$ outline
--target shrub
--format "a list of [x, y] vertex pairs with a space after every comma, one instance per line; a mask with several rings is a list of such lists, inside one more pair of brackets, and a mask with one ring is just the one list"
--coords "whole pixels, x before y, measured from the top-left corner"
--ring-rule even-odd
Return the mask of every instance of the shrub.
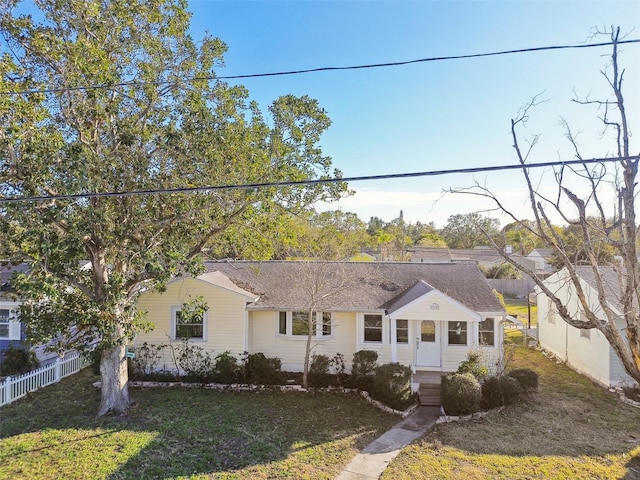
[[376, 367], [371, 393], [372, 397], [395, 409], [403, 410], [413, 402], [411, 391], [411, 368], [397, 363], [390, 363]]
[[309, 368], [308, 379], [309, 385], [315, 387], [326, 387], [332, 382], [329, 374], [330, 360], [328, 356], [321, 354], [312, 354], [311, 360]]
[[156, 345], [145, 342], [134, 350], [135, 356], [131, 361], [132, 371], [132, 379], [140, 377], [146, 378], [157, 370], [157, 366], [162, 359], [162, 350], [168, 346], [166, 345]]
[[346, 365], [344, 355], [340, 353], [336, 353], [330, 360], [330, 367], [334, 372], [337, 385], [342, 385], [347, 377], [346, 369]]
[[0, 375], [5, 376], [17, 375], [25, 373], [39, 366], [39, 362], [34, 352], [24, 348], [13, 346], [9, 346], [4, 352], [0, 358]]
[[378, 355], [377, 352], [369, 350], [361, 350], [354, 353], [353, 358], [351, 381], [354, 387], [369, 391], [371, 388], [375, 368], [377, 364]]
[[468, 352], [467, 359], [462, 362], [459, 366], [456, 373], [462, 374], [469, 373], [473, 375], [476, 379], [481, 380], [487, 376], [488, 370], [486, 366], [481, 363], [482, 359], [482, 356], [480, 352]]
[[517, 380], [522, 388], [523, 392], [528, 393], [532, 392], [537, 391], [538, 387], [538, 374], [534, 371], [530, 369], [524, 368], [515, 369], [507, 373], [507, 375]]
[[279, 358], [268, 358], [262, 353], [249, 354], [245, 352], [243, 360], [244, 364], [244, 368], [245, 380], [250, 383], [270, 385], [271, 384], [278, 384], [282, 383], [283, 376], [281, 370], [281, 362]]
[[481, 391], [482, 393], [482, 398], [481, 402], [483, 408], [488, 409], [496, 408], [504, 405], [504, 402], [500, 386], [500, 381], [498, 376], [493, 376], [486, 379], [482, 385]]
[[184, 372], [185, 381], [206, 382], [213, 379], [213, 367], [214, 363], [210, 353], [206, 351], [200, 346], [192, 344], [185, 340], [178, 345], [177, 350], [176, 362], [178, 367]]
[[470, 373], [450, 373], [442, 377], [441, 393], [443, 409], [450, 415], [458, 415], [475, 413], [480, 409], [481, 387], [477, 379]]
[[506, 375], [494, 376], [487, 379], [482, 386], [482, 406], [487, 409], [494, 408], [504, 405], [510, 405], [514, 403], [519, 399], [522, 392], [522, 388], [517, 380]]
[[228, 350], [215, 357], [214, 376], [215, 381], [228, 384], [237, 382], [242, 376], [242, 368], [236, 357], [232, 355]]
[[523, 390], [518, 380], [507, 375], [499, 376], [500, 380], [500, 386], [505, 406], [506, 405], [510, 405], [518, 401], [520, 397], [523, 392]]

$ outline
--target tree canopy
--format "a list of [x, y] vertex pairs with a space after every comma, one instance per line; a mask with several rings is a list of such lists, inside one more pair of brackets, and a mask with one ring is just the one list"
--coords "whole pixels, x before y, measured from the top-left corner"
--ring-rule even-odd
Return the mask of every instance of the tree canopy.
[[[123, 347], [139, 329], [147, 327], [143, 313], [134, 306], [141, 287], [160, 289], [175, 275], [200, 272], [200, 253], [225, 237], [242, 243], [251, 235], [246, 226], [270, 228], [280, 212], [302, 209], [317, 199], [336, 198], [346, 191], [344, 183], [276, 188], [237, 188], [183, 193], [179, 190], [200, 186], [237, 185], [341, 176], [317, 145], [321, 134], [331, 125], [327, 113], [312, 98], [286, 95], [274, 100], [266, 116], [244, 88], [214, 79], [227, 47], [222, 40], [209, 36], [196, 43], [188, 33], [190, 18], [183, 0], [158, 0], [151, 2], [102, 1], [64, 2], [45, 0], [38, 2], [43, 21], [15, 13], [16, 1], [4, 2], [0, 8], [0, 31], [5, 41], [0, 47], [0, 163], [0, 197], [54, 197], [84, 193], [84, 197], [0, 203], [1, 257], [15, 262], [28, 261], [31, 271], [14, 281], [16, 293], [25, 301], [21, 313], [33, 340], [42, 341], [62, 332], [79, 347], [99, 338], [102, 351], [102, 402], [99, 413], [125, 410], [129, 405]], [[171, 190], [147, 195], [126, 194], [135, 190]], [[120, 192], [124, 194], [102, 198], [91, 193]]]

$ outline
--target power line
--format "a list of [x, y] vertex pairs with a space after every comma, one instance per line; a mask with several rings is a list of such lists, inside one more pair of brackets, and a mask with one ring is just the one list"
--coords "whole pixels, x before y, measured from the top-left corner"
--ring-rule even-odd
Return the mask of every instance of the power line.
[[[320, 72], [354, 70], [401, 66], [413, 64], [440, 61], [466, 59], [545, 51], [590, 48], [615, 45], [640, 43], [640, 39], [624, 40], [585, 44], [571, 45], [558, 45], [517, 49], [471, 54], [430, 57], [403, 61], [347, 66], [334, 66], [274, 72], [221, 76], [198, 76], [185, 79], [181, 83], [189, 83], [197, 81], [214, 80], [225, 80], [294, 75]], [[70, 87], [24, 90], [0, 92], [0, 95], [13, 95], [40, 94], [105, 89], [129, 86], [142, 86], [153, 85], [160, 86], [173, 85], [178, 86], [179, 82], [171, 81], [143, 82], [131, 81], [117, 83]]]
[[332, 183], [411, 178], [466, 173], [473, 173], [561, 166], [567, 166], [626, 161], [640, 161], [640, 156], [631, 156], [627, 157], [614, 157], [579, 160], [546, 162], [523, 165], [519, 164], [513, 165], [501, 165], [444, 170], [376, 175], [359, 176], [339, 178], [315, 179], [292, 181], [234, 184], [211, 186], [166, 188], [159, 189], [136, 190], [117, 192], [99, 192], [55, 195], [10, 197], [0, 198], [0, 203], [35, 202], [57, 200], [71, 200], [75, 199], [136, 196], [156, 194], [189, 193], [207, 192], [227, 190], [255, 189], [277, 187], [328, 184]]

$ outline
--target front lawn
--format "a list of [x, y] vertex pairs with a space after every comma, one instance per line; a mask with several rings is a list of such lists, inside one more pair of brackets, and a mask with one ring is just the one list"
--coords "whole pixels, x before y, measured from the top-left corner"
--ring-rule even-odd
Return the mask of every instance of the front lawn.
[[640, 410], [623, 404], [612, 394], [572, 371], [567, 367], [543, 356], [540, 352], [518, 346], [512, 367], [530, 367], [540, 374], [540, 388], [538, 393], [525, 403], [507, 408], [477, 421], [437, 426], [419, 441], [404, 449], [383, 474], [383, 479], [577, 479], [640, 479]]
[[91, 386], [96, 379], [88, 368], [78, 374], [6, 407], [0, 408], [0, 478], [23, 479], [118, 479], [223, 478], [227, 479], [258, 478], [334, 478], [358, 451], [397, 422], [399, 418], [379, 411], [357, 396], [338, 394], [310, 394], [271, 392], [249, 393], [225, 393], [199, 389], [162, 388], [154, 389], [130, 389], [137, 403], [125, 417], [95, 418], [99, 403], [99, 392]]

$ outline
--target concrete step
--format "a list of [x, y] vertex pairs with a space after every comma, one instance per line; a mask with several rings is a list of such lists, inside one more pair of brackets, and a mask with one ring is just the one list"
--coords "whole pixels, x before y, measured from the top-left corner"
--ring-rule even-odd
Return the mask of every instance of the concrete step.
[[440, 384], [427, 384], [421, 383], [418, 393], [420, 402], [421, 405], [436, 406], [441, 406], [441, 388]]

